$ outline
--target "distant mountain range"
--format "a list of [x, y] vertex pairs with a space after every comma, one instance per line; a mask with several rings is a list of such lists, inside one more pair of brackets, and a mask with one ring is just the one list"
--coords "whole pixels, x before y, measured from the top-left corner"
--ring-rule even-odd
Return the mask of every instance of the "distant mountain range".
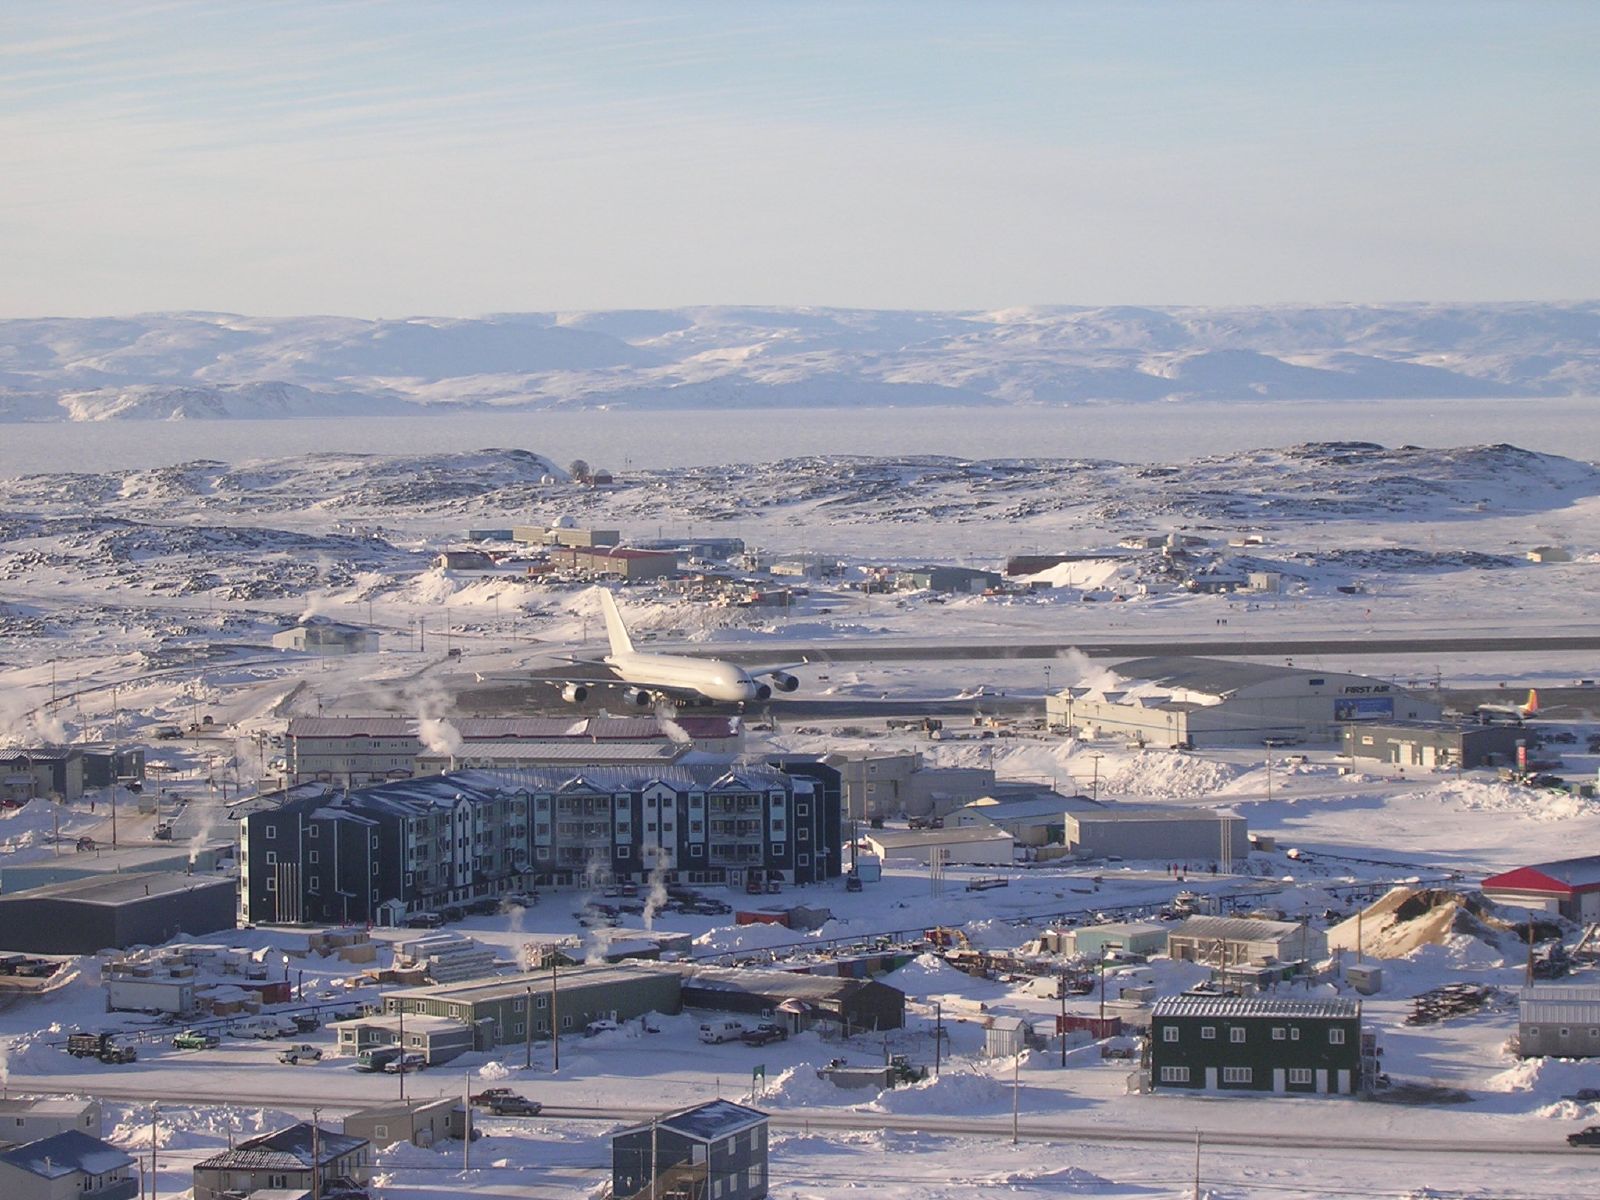
[[415, 413], [421, 407], [705, 409], [1037, 405], [1178, 401], [1447, 399], [1600, 395], [1600, 302], [1229, 308], [1049, 307], [966, 313], [731, 307], [371, 321], [336, 317], [256, 318], [210, 313], [0, 321], [0, 420], [212, 419]]

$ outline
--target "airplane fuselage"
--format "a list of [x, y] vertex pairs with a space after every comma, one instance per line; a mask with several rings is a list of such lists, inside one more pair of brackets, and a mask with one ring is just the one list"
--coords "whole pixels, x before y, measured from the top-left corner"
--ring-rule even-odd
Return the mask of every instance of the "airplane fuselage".
[[698, 694], [708, 699], [729, 702], [746, 702], [768, 699], [772, 688], [755, 680], [743, 669], [731, 663], [676, 655], [635, 653], [609, 654], [602, 661], [614, 671], [622, 682], [639, 687]]

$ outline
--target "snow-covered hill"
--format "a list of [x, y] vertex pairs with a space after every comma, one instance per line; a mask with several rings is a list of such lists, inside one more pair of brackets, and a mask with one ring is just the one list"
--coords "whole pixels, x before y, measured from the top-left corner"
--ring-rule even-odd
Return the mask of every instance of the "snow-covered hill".
[[669, 409], [1029, 404], [1264, 399], [1367, 399], [1600, 395], [1600, 302], [1563, 304], [1402, 305], [1245, 308], [1035, 308], [959, 313], [808, 309], [726, 308], [367, 321], [332, 317], [255, 318], [211, 313], [159, 314], [125, 318], [0, 321], [0, 420], [73, 420], [323, 416], [408, 411], [407, 405], [538, 408], [602, 406]]

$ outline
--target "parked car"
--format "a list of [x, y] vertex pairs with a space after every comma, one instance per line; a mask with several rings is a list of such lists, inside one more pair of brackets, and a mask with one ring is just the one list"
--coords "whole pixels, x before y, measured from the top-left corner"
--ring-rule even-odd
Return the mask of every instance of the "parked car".
[[488, 1107], [492, 1114], [498, 1116], [537, 1116], [542, 1110], [542, 1104], [515, 1093], [498, 1096], [491, 1100]]
[[442, 927], [444, 919], [440, 914], [432, 912], [418, 912], [408, 917], [406, 924], [408, 928], [421, 929], [436, 929]]
[[76, 852], [81, 852], [94, 851], [97, 846], [95, 839], [89, 836], [81, 836], [76, 839], [75, 848]]
[[1600, 1101], [1600, 1088], [1581, 1088], [1576, 1091], [1563, 1097], [1563, 1099], [1581, 1103], [1587, 1103]]
[[498, 1086], [487, 1088], [479, 1093], [473, 1094], [469, 1097], [471, 1104], [487, 1108], [495, 1099], [518, 1095], [511, 1087]]
[[399, 1047], [391, 1046], [371, 1047], [358, 1055], [353, 1066], [355, 1070], [366, 1072], [385, 1071], [389, 1063], [399, 1058], [401, 1051]]
[[740, 1036], [740, 1040], [748, 1045], [759, 1046], [779, 1041], [785, 1040], [788, 1036], [787, 1030], [780, 1025], [768, 1022], [764, 1022], [753, 1028], [745, 1030]]
[[862, 892], [864, 887], [862, 878], [857, 873], [851, 873], [846, 876], [845, 883], [845, 888], [847, 892]]
[[313, 1013], [297, 1013], [290, 1015], [290, 1019], [300, 1033], [310, 1033], [321, 1027], [321, 1019]]
[[382, 1068], [384, 1072], [393, 1074], [408, 1073], [422, 1070], [426, 1065], [426, 1058], [421, 1052], [406, 1052], [385, 1063]]
[[154, 727], [152, 735], [155, 740], [175, 740], [182, 738], [182, 732], [176, 724], [162, 724]]
[[74, 1033], [69, 1036], [66, 1048], [68, 1053], [75, 1057], [94, 1057], [105, 1063], [121, 1064], [135, 1062], [138, 1056], [135, 1048], [118, 1043], [110, 1033]]
[[718, 1044], [740, 1038], [745, 1031], [745, 1027], [740, 1022], [726, 1019], [719, 1019], [701, 1023], [698, 1033], [700, 1042], [710, 1044]]
[[221, 1040], [217, 1035], [207, 1032], [192, 1030], [184, 1030], [174, 1036], [171, 1044], [174, 1049], [206, 1049], [213, 1048], [219, 1045]]
[[163, 822], [155, 827], [152, 837], [156, 840], [172, 841], [173, 837], [173, 828], [170, 822]]
[[607, 1018], [600, 1018], [589, 1022], [584, 1028], [584, 1037], [593, 1037], [608, 1032], [619, 1030], [621, 1026], [617, 1021]]
[[322, 1057], [321, 1049], [311, 1045], [302, 1043], [289, 1047], [278, 1054], [278, 1061], [285, 1064], [296, 1065], [306, 1062], [313, 1062], [320, 1061]]
[[1577, 1146], [1600, 1146], [1600, 1125], [1586, 1127], [1580, 1131], [1567, 1135], [1568, 1145]]

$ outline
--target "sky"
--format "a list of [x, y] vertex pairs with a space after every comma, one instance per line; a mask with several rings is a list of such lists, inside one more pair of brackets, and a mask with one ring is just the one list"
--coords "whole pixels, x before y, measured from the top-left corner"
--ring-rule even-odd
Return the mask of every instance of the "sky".
[[541, 3], [290, 0], [226, 3], [6, 0], [0, 17], [0, 316], [80, 316], [175, 310], [377, 316], [755, 304], [970, 310], [1053, 304], [1254, 304], [1337, 301], [1589, 299], [1597, 294], [1600, 178], [1600, 4], [1575, 3], [1004, 3]]

